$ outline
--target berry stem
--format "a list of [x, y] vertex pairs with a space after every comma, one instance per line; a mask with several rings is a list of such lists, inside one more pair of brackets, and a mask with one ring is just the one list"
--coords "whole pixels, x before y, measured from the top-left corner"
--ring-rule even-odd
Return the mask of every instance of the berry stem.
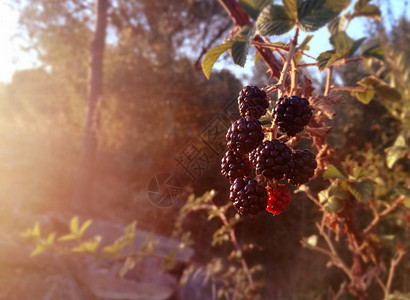
[[284, 64], [278, 84], [280, 87], [280, 94], [277, 96], [281, 97], [283, 94], [285, 88], [285, 84], [288, 71], [291, 64], [291, 62], [294, 57], [295, 51], [297, 44], [299, 29], [298, 25], [296, 25], [296, 27], [295, 34], [293, 38], [290, 42], [290, 45], [289, 50], [285, 64]]

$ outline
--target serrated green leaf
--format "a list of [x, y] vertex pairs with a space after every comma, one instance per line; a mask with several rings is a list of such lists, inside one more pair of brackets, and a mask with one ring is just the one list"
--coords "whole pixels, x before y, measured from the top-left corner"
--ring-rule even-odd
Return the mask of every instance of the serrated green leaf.
[[324, 204], [324, 208], [326, 212], [332, 213], [336, 213], [341, 212], [344, 208], [345, 203], [344, 199], [336, 196], [331, 196], [327, 199], [329, 200]]
[[73, 217], [70, 221], [70, 232], [73, 234], [77, 235], [79, 230], [79, 218], [80, 217], [77, 216]]
[[366, 171], [364, 170], [360, 167], [356, 167], [354, 170], [354, 175], [353, 175], [356, 180], [360, 179], [361, 178], [366, 176]]
[[239, 0], [238, 4], [252, 19], [257, 20], [258, 17], [260, 13], [263, 9], [264, 7], [273, 2], [273, 0]]
[[294, 20], [298, 19], [297, 18], [297, 1], [295, 0], [283, 0], [283, 3], [287, 14]]
[[353, 91], [352, 90], [351, 95], [357, 98], [358, 100], [364, 104], [368, 104], [373, 98], [375, 93], [374, 90], [374, 88], [370, 86], [364, 91]]
[[398, 90], [387, 85], [377, 85], [375, 88], [376, 95], [383, 99], [391, 101], [397, 101], [401, 100], [401, 94]]
[[339, 17], [338, 17], [329, 22], [328, 26], [327, 27], [332, 36], [333, 35], [334, 35], [341, 31], [343, 31], [345, 19], [345, 17], [343, 16]]
[[336, 166], [332, 165], [328, 165], [324, 173], [323, 172], [323, 177], [324, 179], [335, 178], [345, 178], [345, 176]]
[[329, 50], [331, 51], [322, 52], [317, 58], [318, 65], [318, 69], [321, 71], [325, 70], [329, 64], [329, 62], [332, 58], [336, 52], [333, 50]]
[[231, 49], [232, 53], [232, 56], [234, 63], [242, 67], [244, 67], [245, 63], [246, 63], [247, 57], [249, 50], [249, 42], [247, 41], [234, 41], [234, 42]]
[[328, 67], [334, 63], [336, 61], [340, 59], [344, 56], [345, 56], [347, 51], [337, 52], [333, 50], [329, 50], [331, 51], [322, 52], [317, 59], [318, 67], [319, 71], [323, 71]]
[[354, 55], [354, 54], [359, 48], [366, 39], [367, 38], [362, 38], [354, 41], [352, 46], [349, 52], [348, 57], [350, 57]]
[[380, 21], [381, 19], [381, 14], [380, 10], [377, 6], [368, 4], [360, 7], [355, 8], [355, 10], [353, 14], [353, 17], [357, 17], [364, 16], [366, 17], [375, 19]]
[[353, 47], [354, 41], [343, 31], [341, 31], [330, 37], [330, 42], [337, 51], [347, 51], [345, 50], [351, 51], [349, 50]]
[[349, 188], [350, 191], [355, 198], [360, 201], [364, 202], [368, 200], [368, 199], [371, 195], [373, 191], [373, 187], [374, 185], [372, 181], [367, 179], [364, 179], [359, 181], [350, 183]]
[[293, 28], [295, 24], [295, 20], [291, 18], [293, 16], [288, 14], [283, 6], [275, 5], [270, 5], [265, 7], [259, 16], [256, 23], [256, 27], [260, 34], [264, 36], [275, 35], [281, 35], [289, 31]]
[[363, 51], [362, 56], [368, 58], [376, 58], [382, 60], [384, 55], [384, 48], [380, 45], [375, 45]]
[[205, 56], [202, 62], [202, 68], [204, 73], [208, 80], [210, 77], [210, 75], [213, 67], [218, 58], [226, 51], [231, 48], [234, 42], [232, 41], [227, 41], [219, 45], [212, 48], [211, 48]]
[[298, 17], [300, 28], [305, 31], [310, 32], [315, 31], [324, 26], [333, 19], [344, 9], [350, 4], [350, 0], [307, 0], [305, 1], [299, 1], [298, 6]]

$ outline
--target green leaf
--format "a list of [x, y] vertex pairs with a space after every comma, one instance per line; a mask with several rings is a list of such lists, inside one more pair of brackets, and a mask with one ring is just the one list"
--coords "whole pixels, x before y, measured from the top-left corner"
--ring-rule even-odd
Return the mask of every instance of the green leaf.
[[77, 235], [79, 230], [79, 218], [80, 217], [76, 216], [72, 218], [70, 222], [70, 231], [72, 234]]
[[341, 212], [344, 208], [345, 203], [344, 199], [336, 196], [330, 196], [328, 199], [328, 200], [324, 205], [325, 212], [326, 211], [330, 213], [336, 213]]
[[364, 104], [368, 104], [373, 98], [375, 93], [374, 90], [374, 88], [370, 86], [369, 88], [368, 88], [364, 91], [353, 91], [352, 90], [351, 95], [355, 97], [361, 102]]
[[330, 42], [336, 50], [341, 51], [348, 51], [353, 47], [354, 41], [343, 31], [341, 31], [330, 37]]
[[97, 250], [101, 241], [101, 236], [95, 236], [94, 238], [81, 244], [78, 246], [72, 249], [73, 252], [82, 253], [96, 253]]
[[366, 171], [359, 167], [356, 167], [354, 170], [354, 175], [353, 175], [356, 180], [360, 179], [361, 178], [366, 176]]
[[249, 50], [249, 42], [247, 41], [234, 41], [231, 51], [232, 51], [232, 56], [234, 63], [242, 67], [245, 65], [247, 57]]
[[238, 4], [252, 19], [256, 20], [263, 9], [264, 7], [273, 2], [273, 0], [239, 0]]
[[303, 242], [304, 245], [310, 248], [312, 248], [316, 247], [318, 240], [318, 236], [316, 235], [311, 235], [311, 236], [304, 238], [302, 242]]
[[290, 19], [296, 20], [297, 18], [297, 0], [283, 0], [283, 2], [285, 9], [286, 13], [292, 18]]
[[376, 58], [382, 60], [383, 58], [384, 52], [384, 48], [380, 45], [375, 45], [363, 51], [362, 56], [368, 58]]
[[299, 44], [299, 49], [305, 50], [309, 50], [311, 48], [308, 45], [311, 40], [313, 37], [313, 35], [307, 35], [300, 45]]
[[65, 235], [59, 238], [58, 241], [65, 241], [76, 240], [80, 237], [78, 235], [72, 234], [68, 234], [66, 235]]
[[381, 13], [379, 7], [372, 5], [367, 4], [359, 7], [355, 7], [355, 10], [353, 14], [353, 17], [357, 17], [364, 16], [366, 17], [375, 19], [380, 21], [381, 19]]
[[410, 197], [407, 197], [405, 198], [403, 203], [406, 208], [410, 208]]
[[376, 95], [380, 97], [382, 99], [393, 101], [397, 101], [401, 100], [401, 94], [398, 90], [387, 85], [379, 85], [375, 87], [375, 89]]
[[362, 38], [354, 41], [352, 46], [349, 52], [348, 57], [349, 57], [353, 56], [355, 52], [356, 52], [365, 40], [367, 38]]
[[343, 52], [337, 52], [333, 50], [328, 50], [330, 51], [322, 52], [317, 59], [319, 72], [324, 70], [329, 66], [331, 65], [336, 61], [342, 58], [347, 53]]
[[46, 246], [41, 244], [37, 244], [35, 249], [31, 252], [30, 256], [33, 257], [38, 255], [42, 253], [46, 250]]
[[305, 31], [310, 32], [315, 31], [324, 26], [333, 19], [344, 9], [350, 4], [350, 0], [307, 0], [303, 1], [298, 1], [298, 16], [300, 28]]
[[256, 25], [257, 29], [261, 35], [265, 36], [272, 35], [281, 35], [289, 31], [293, 28], [295, 24], [295, 20], [291, 18], [293, 16], [288, 14], [283, 6], [275, 5], [270, 5], [265, 7], [259, 16], [257, 20]]
[[50, 233], [48, 236], [46, 241], [45, 242], [46, 244], [50, 246], [54, 244], [56, 234], [54, 233]]
[[327, 25], [329, 32], [333, 35], [341, 31], [343, 31], [345, 19], [345, 17], [343, 16], [339, 17], [338, 17], [329, 22], [328, 27]]
[[170, 270], [174, 268], [176, 261], [176, 256], [177, 252], [175, 251], [171, 251], [162, 261], [160, 268], [161, 271]]
[[396, 139], [394, 145], [394, 146], [403, 147], [407, 147], [406, 144], [406, 143], [405, 139], [403, 135], [399, 135]]
[[323, 177], [324, 179], [335, 178], [345, 178], [345, 175], [340, 171], [335, 167], [337, 166], [332, 165], [328, 165], [328, 166], [324, 173], [323, 172]]
[[256, 64], [261, 58], [261, 56], [259, 52], [257, 51], [255, 51], [254, 62], [255, 66]]
[[368, 179], [364, 179], [357, 182], [350, 183], [349, 188], [349, 190], [356, 199], [363, 202], [367, 201], [368, 199], [371, 195], [373, 191], [373, 187], [374, 185], [372, 181]]
[[202, 68], [204, 73], [208, 80], [210, 77], [211, 71], [215, 63], [220, 56], [226, 51], [231, 48], [234, 42], [232, 41], [227, 41], [219, 45], [212, 48], [211, 48], [205, 56], [202, 62]]
[[92, 220], [86, 220], [88, 221], [84, 222], [79, 231], [79, 234], [81, 237], [92, 223]]
[[408, 148], [406, 145], [406, 142], [404, 136], [400, 135], [399, 135], [396, 140], [393, 146], [385, 149], [386, 154], [387, 152], [387, 157], [386, 157], [388, 168], [391, 169], [398, 160], [402, 158], [407, 154]]
[[329, 191], [327, 190], [323, 190], [318, 193], [319, 202], [322, 204], [326, 203], [329, 197]]

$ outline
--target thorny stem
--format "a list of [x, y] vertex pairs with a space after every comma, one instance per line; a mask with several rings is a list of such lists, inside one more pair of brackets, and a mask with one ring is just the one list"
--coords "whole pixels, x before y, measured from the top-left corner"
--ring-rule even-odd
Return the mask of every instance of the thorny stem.
[[293, 60], [297, 43], [299, 31], [299, 27], [296, 23], [296, 28], [294, 38], [291, 40], [288, 54], [284, 65], [277, 86], [278, 84], [281, 93], [282, 94], [278, 96], [282, 96], [285, 88], [285, 84], [288, 71], [291, 64], [292, 59]]
[[331, 66], [327, 69], [328, 71], [327, 76], [325, 89], [324, 94], [325, 97], [328, 96], [331, 88], [331, 82], [333, 70], [332, 66]]

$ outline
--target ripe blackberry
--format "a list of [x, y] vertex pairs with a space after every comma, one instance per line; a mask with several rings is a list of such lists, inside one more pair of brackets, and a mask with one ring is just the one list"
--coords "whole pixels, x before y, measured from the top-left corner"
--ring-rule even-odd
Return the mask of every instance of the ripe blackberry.
[[242, 118], [234, 122], [229, 129], [226, 135], [227, 144], [229, 148], [238, 152], [244, 154], [248, 153], [257, 147], [263, 141], [264, 135], [262, 131], [262, 127], [260, 122], [254, 117], [245, 117], [247, 118]]
[[266, 178], [279, 180], [283, 179], [286, 175], [290, 173], [292, 168], [293, 168], [292, 153], [291, 149], [284, 143], [277, 140], [273, 140], [271, 141], [267, 140], [260, 146], [253, 151], [250, 155], [250, 159], [252, 163], [256, 169], [257, 174], [261, 174]]
[[295, 185], [299, 185], [308, 182], [310, 178], [314, 175], [314, 172], [317, 167], [317, 163], [315, 158], [315, 154], [308, 150], [296, 150], [292, 155], [292, 159], [294, 167], [288, 176], [289, 182]]
[[252, 170], [250, 163], [246, 157], [239, 153], [233, 150], [228, 150], [225, 155], [222, 159], [221, 167], [221, 171], [222, 175], [226, 177], [229, 181], [233, 182], [237, 178], [242, 177], [246, 175], [251, 175]]
[[289, 189], [284, 186], [278, 186], [276, 189], [272, 190], [272, 189], [268, 190], [268, 199], [267, 206], [266, 210], [271, 213], [275, 215], [279, 215], [282, 212], [286, 210], [289, 205], [291, 201], [291, 194]]
[[309, 102], [306, 98], [301, 98], [298, 94], [289, 98], [280, 98], [275, 106], [273, 115], [274, 123], [278, 126], [280, 131], [285, 132], [287, 135], [292, 136], [296, 135], [299, 132], [303, 131], [304, 127], [308, 124], [312, 115], [312, 109]]
[[266, 110], [269, 106], [269, 104], [266, 93], [265, 91], [261, 90], [256, 86], [247, 86], [243, 88], [239, 94], [238, 99], [239, 110], [242, 117], [248, 116], [252, 116], [258, 119], [262, 116], [266, 114]]
[[248, 177], [244, 177], [235, 179], [230, 189], [230, 199], [233, 203], [234, 208], [242, 215], [253, 215], [259, 212], [266, 210], [267, 202], [267, 193], [266, 189], [262, 186], [258, 184], [256, 180]]

